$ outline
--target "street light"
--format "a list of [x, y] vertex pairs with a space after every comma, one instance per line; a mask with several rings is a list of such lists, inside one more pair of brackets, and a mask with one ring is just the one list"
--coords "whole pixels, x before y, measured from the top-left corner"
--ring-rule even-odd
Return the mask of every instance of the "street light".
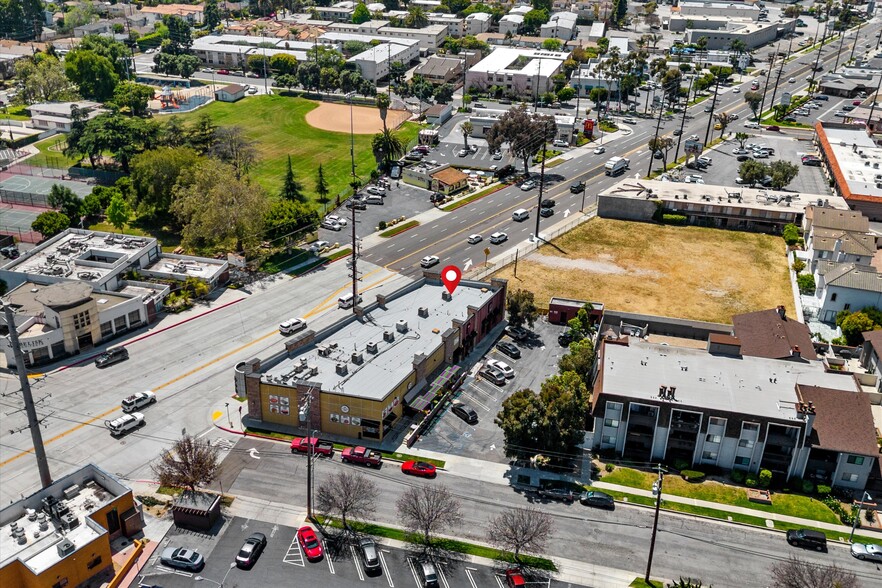
[[232, 562], [229, 564], [229, 568], [225, 574], [221, 582], [200, 576], [195, 576], [194, 580], [198, 582], [201, 581], [208, 581], [216, 584], [219, 588], [223, 588], [223, 587], [228, 575], [232, 569], [236, 567], [236, 562]]
[[852, 542], [856, 527], [858, 521], [860, 517], [861, 509], [863, 506], [865, 501], [870, 501], [872, 499], [868, 492], [864, 491], [861, 500], [858, 504], [857, 512], [854, 517], [853, 522], [851, 533], [849, 538], [849, 542]]

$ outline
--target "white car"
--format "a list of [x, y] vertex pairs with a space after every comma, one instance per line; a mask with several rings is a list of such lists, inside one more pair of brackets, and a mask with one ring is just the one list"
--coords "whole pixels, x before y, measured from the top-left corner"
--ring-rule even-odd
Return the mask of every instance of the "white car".
[[347, 226], [347, 220], [341, 216], [335, 215], [327, 215], [324, 220], [335, 222], [342, 226]]
[[140, 408], [155, 403], [156, 401], [156, 395], [151, 391], [144, 391], [132, 395], [124, 399], [121, 404], [124, 413], [131, 413]]
[[514, 378], [515, 374], [514, 370], [506, 363], [499, 360], [490, 359], [485, 362], [485, 366], [486, 365], [493, 367], [502, 372], [504, 376], [508, 379]]
[[732, 153], [735, 155], [739, 155], [748, 154], [748, 150], [743, 148], [735, 148]]
[[626, 124], [638, 124], [638, 122], [635, 118], [627, 117], [622, 119], [622, 122]]
[[325, 219], [320, 224], [321, 228], [322, 228], [334, 231], [338, 231], [342, 230], [342, 226], [339, 223]]
[[553, 146], [558, 147], [562, 147], [564, 148], [569, 147], [569, 143], [565, 141], [558, 139], [557, 139], [553, 141]]
[[381, 196], [385, 196], [385, 189], [381, 187], [377, 186], [369, 186], [365, 191], [370, 194]]
[[704, 184], [706, 182], [699, 176], [694, 175], [690, 175], [685, 177], [683, 181], [686, 183], [700, 184]]
[[789, 77], [788, 83], [794, 83], [796, 82], [796, 78], [792, 77], [790, 79]]
[[501, 160], [503, 156], [501, 152], [499, 151], [498, 151], [493, 154], [492, 159], [497, 161]]
[[599, 146], [593, 150], [593, 153], [596, 154], [601, 154], [605, 153], [606, 149], [603, 146]]
[[473, 234], [468, 237], [467, 242], [470, 244], [476, 244], [482, 241], [483, 239], [481, 235], [479, 234]]
[[426, 268], [430, 268], [436, 265], [440, 262], [440, 258], [438, 256], [432, 255], [431, 256], [427, 256], [421, 259], [420, 263], [421, 267]]
[[698, 135], [693, 134], [688, 137], [687, 140], [692, 141], [698, 141], [700, 140]]
[[507, 240], [507, 234], [503, 232], [495, 232], [490, 237], [490, 242], [493, 244], [499, 244]]
[[536, 186], [536, 182], [533, 180], [527, 180], [520, 186], [521, 190], [526, 191], [534, 189]]
[[748, 122], [743, 125], [747, 128], [756, 129], [760, 129], [761, 125], [757, 122]]
[[457, 152], [457, 156], [460, 157], [466, 157], [468, 154], [469, 156], [469, 151], [466, 149], [461, 149]]
[[301, 318], [292, 318], [279, 324], [279, 330], [282, 335], [290, 335], [306, 328], [307, 324], [305, 320]]
[[319, 241], [314, 242], [310, 248], [310, 251], [316, 254], [320, 253], [329, 247], [330, 243], [326, 241], [319, 240]]
[[254, 87], [251, 87], [251, 88], [247, 90], [247, 94], [252, 95], [254, 95], [258, 93], [258, 88]]
[[732, 91], [734, 93], [740, 93], [740, 87], [734, 87]]

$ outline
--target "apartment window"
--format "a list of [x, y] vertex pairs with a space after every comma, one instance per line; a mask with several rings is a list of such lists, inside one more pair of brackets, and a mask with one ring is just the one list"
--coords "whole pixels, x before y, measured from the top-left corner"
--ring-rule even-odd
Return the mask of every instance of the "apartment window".
[[753, 448], [754, 444], [754, 441], [749, 439], [740, 439], [739, 442], [739, 447], [744, 448], [749, 448], [747, 449]]
[[601, 441], [605, 444], [615, 444], [616, 439], [615, 436], [603, 436]]
[[759, 427], [760, 426], [756, 423], [744, 423], [743, 426], [743, 430], [746, 431], [758, 431]]
[[122, 317], [117, 317], [114, 321], [114, 328], [116, 332], [123, 331], [126, 327], [126, 321], [125, 316], [120, 316]]
[[850, 303], [848, 303], [844, 305], [844, 310], [850, 310]]
[[709, 423], [712, 426], [725, 426], [727, 420], [719, 418], [715, 417], [711, 417]]
[[851, 482], [857, 482], [858, 478], [859, 478], [858, 474], [852, 474], [847, 473], [843, 474], [841, 479], [844, 481]]
[[706, 438], [707, 443], [713, 443], [717, 444], [721, 442], [721, 437], [720, 435], [708, 434]]
[[606, 405], [606, 410], [610, 410], [621, 411], [623, 406], [624, 405], [620, 402], [607, 402]]
[[735, 465], [744, 466], [749, 466], [750, 464], [750, 458], [745, 456], [740, 456], [735, 458], [734, 463]]
[[74, 315], [74, 323], [75, 329], [80, 329], [85, 327], [91, 324], [91, 320], [88, 311], [80, 313]]
[[615, 419], [605, 419], [604, 424], [604, 426], [608, 427], [617, 428], [619, 425], [619, 421]]
[[705, 460], [716, 460], [718, 456], [718, 452], [705, 451], [702, 455], [702, 459]]
[[104, 337], [110, 336], [113, 332], [112, 328], [112, 324], [110, 321], [103, 323], [102, 322], [100, 327], [101, 329], [101, 336]]
[[864, 463], [865, 458], [863, 456], [849, 455], [847, 459], [847, 463], [849, 464], [858, 465], [863, 465]]

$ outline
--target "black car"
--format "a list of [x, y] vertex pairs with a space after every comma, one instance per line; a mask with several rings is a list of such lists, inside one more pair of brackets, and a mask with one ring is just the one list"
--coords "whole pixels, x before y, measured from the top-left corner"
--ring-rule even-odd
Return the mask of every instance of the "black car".
[[447, 197], [443, 194], [438, 192], [434, 192], [430, 197], [430, 202], [434, 203], [438, 202], [442, 202]]
[[512, 343], [505, 341], [501, 341], [496, 344], [496, 349], [502, 353], [513, 359], [519, 359], [521, 355], [520, 349]]
[[551, 487], [549, 488], [540, 488], [536, 491], [539, 497], [552, 500], [558, 500], [567, 503], [572, 503], [575, 499], [575, 495], [572, 490], [564, 488], [557, 488]]
[[109, 349], [100, 355], [95, 360], [95, 365], [100, 368], [109, 366], [121, 361], [127, 360], [129, 356], [126, 348], [122, 347], [116, 347], [118, 348]]
[[15, 259], [19, 257], [20, 253], [16, 246], [10, 245], [0, 249], [0, 254], [7, 258], [11, 259]]
[[574, 339], [573, 334], [568, 330], [558, 335], [558, 341], [559, 345], [567, 347]]
[[360, 200], [350, 199], [346, 201], [345, 206], [346, 208], [358, 210], [366, 210], [367, 208], [366, 203]]
[[467, 423], [470, 424], [478, 424], [478, 416], [475, 410], [468, 406], [458, 401], [454, 401], [451, 408], [452, 412]]
[[790, 545], [804, 548], [815, 549], [818, 551], [827, 551], [827, 540], [825, 534], [818, 531], [804, 529], [788, 530], [786, 536], [787, 541]]
[[680, 129], [675, 129], [672, 134], [675, 136], [678, 136], [682, 134], [682, 130]]
[[545, 208], [552, 208], [556, 206], [556, 202], [552, 199], [543, 199], [540, 204], [540, 207]]
[[579, 500], [582, 505], [601, 508], [614, 509], [615, 507], [615, 503], [613, 497], [605, 493], [597, 491], [586, 491], [580, 495]]
[[586, 187], [584, 182], [580, 181], [575, 183], [570, 186], [570, 192], [575, 194], [576, 193], [580, 193], [584, 191], [585, 191], [585, 187]]
[[542, 207], [544, 208], [540, 208], [539, 215], [544, 218], [550, 217], [554, 215], [554, 210], [551, 208]]
[[747, 160], [753, 159], [748, 155], [741, 155], [737, 156], [737, 161], [740, 162], [749, 161]]
[[236, 557], [236, 564], [241, 568], [248, 568], [252, 567], [266, 546], [267, 542], [266, 536], [261, 533], [254, 533], [247, 538]]
[[479, 375], [488, 381], [498, 386], [504, 386], [506, 382], [505, 374], [491, 366], [487, 365], [479, 371]]

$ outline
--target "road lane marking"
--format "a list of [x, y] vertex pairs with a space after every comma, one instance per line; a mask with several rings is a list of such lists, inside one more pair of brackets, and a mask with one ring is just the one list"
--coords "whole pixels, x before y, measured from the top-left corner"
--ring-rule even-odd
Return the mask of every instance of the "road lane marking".
[[477, 588], [477, 584], [472, 576], [472, 571], [477, 571], [477, 568], [473, 568], [465, 567], [465, 572], [467, 576], [472, 587], [473, 588]]

